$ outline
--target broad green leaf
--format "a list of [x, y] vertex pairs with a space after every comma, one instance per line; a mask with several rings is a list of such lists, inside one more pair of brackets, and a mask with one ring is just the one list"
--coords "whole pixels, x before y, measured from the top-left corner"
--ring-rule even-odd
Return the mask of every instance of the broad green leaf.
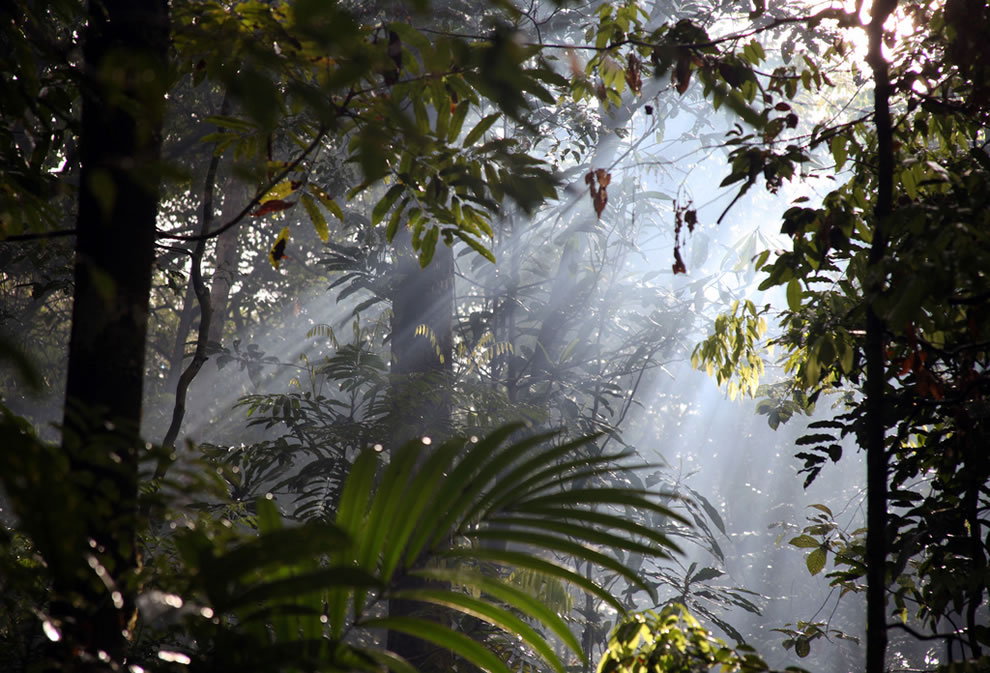
[[395, 203], [398, 197], [405, 188], [403, 184], [397, 184], [392, 186], [375, 206], [372, 212], [372, 224], [376, 225], [380, 223], [386, 214]]
[[419, 50], [431, 49], [431, 42], [427, 37], [408, 23], [400, 22], [388, 23], [389, 30], [395, 31], [399, 36], [403, 42]]
[[790, 545], [801, 548], [816, 548], [820, 546], [820, 542], [814, 538], [805, 534], [792, 538], [789, 542]]
[[[516, 516], [508, 514], [490, 520], [493, 525], [502, 524], [506, 527], [502, 530], [523, 528], [531, 532], [542, 531], [550, 533], [556, 533], [571, 539], [585, 541], [597, 546], [626, 550], [645, 555], [657, 557], [662, 556], [666, 553], [659, 548], [588, 526], [584, 526], [566, 521], [544, 518]], [[485, 529], [485, 534], [497, 535], [500, 528]]]
[[854, 365], [854, 360], [855, 352], [851, 345], [848, 341], [844, 340], [839, 343], [840, 353], [840, 365], [843, 373], [848, 374], [852, 372]]
[[547, 642], [545, 638], [536, 632], [531, 626], [509, 611], [484, 600], [473, 597], [463, 593], [440, 589], [425, 588], [398, 591], [391, 595], [395, 598], [421, 601], [449, 608], [487, 622], [521, 639], [531, 647], [559, 673], [565, 673], [564, 666]]
[[[528, 503], [522, 503], [514, 507], [515, 511], [542, 515], [550, 518], [583, 522], [617, 530], [622, 530], [635, 535], [642, 536], [653, 541], [657, 544], [668, 549], [679, 551], [676, 545], [664, 534], [648, 526], [644, 526], [629, 519], [624, 515], [615, 515], [600, 511], [567, 507], [555, 507], [533, 506]], [[497, 517], [491, 521], [500, 522]]]
[[383, 668], [382, 670], [392, 671], [392, 673], [421, 673], [418, 669], [413, 666], [405, 659], [388, 650], [380, 649], [376, 647], [360, 648], [360, 652], [379, 663]]
[[429, 116], [422, 96], [412, 96], [413, 108], [416, 121], [417, 129], [419, 133], [424, 135], [429, 132]]
[[835, 163], [835, 170], [839, 172], [845, 163], [847, 156], [846, 146], [847, 142], [847, 138], [842, 134], [833, 136], [829, 143], [831, 152]]
[[273, 499], [269, 495], [257, 499], [256, 504], [257, 519], [260, 532], [264, 534], [282, 529], [282, 518], [277, 506]]
[[918, 198], [918, 193], [917, 182], [914, 171], [910, 167], [908, 169], [901, 171], [899, 175], [901, 184], [905, 192], [910, 199], [914, 200]]
[[[352, 555], [355, 548], [359, 548], [363, 543], [363, 537], [370, 533], [363, 525], [370, 503], [378, 458], [376, 453], [369, 449], [360, 453], [351, 468], [339, 500], [337, 515], [337, 524], [352, 537], [352, 546], [341, 548], [331, 555], [333, 562], [341, 564], [355, 561]], [[328, 597], [328, 611], [334, 637], [338, 637], [343, 626], [351, 593], [342, 589], [331, 593]]]
[[434, 255], [439, 235], [439, 227], [433, 226], [426, 234], [419, 247], [419, 263], [421, 268], [428, 266]]
[[467, 114], [470, 109], [470, 102], [466, 100], [462, 100], [457, 106], [452, 115], [446, 137], [449, 143], [454, 143], [459, 136], [465, 119]]
[[[540, 477], [554, 470], [555, 464], [579, 447], [593, 441], [594, 436], [581, 438], [564, 443], [556, 447], [550, 446], [513, 465], [511, 464], [526, 452], [551, 438], [553, 433], [523, 440], [512, 447], [514, 453], [518, 454], [509, 461], [505, 461], [498, 466], [499, 477], [483, 502], [479, 502], [469, 515], [469, 519], [479, 517], [486, 507], [496, 511], [511, 502], [519, 501], [530, 494], [534, 484], [544, 485], [545, 481]], [[557, 477], [562, 473], [558, 468]], [[507, 470], [503, 475], [502, 470]]]
[[466, 148], [474, 145], [495, 122], [500, 117], [500, 113], [494, 113], [486, 116], [481, 119], [468, 134], [461, 145]]
[[490, 673], [512, 673], [505, 663], [489, 650], [470, 637], [439, 624], [422, 619], [403, 617], [387, 617], [367, 620], [362, 625], [369, 628], [380, 628], [398, 631], [425, 640], [448, 650]]
[[[539, 435], [524, 439], [507, 447], [499, 448], [498, 444], [507, 437], [506, 430], [515, 426], [507, 426], [476, 443], [461, 459], [436, 497], [428, 516], [439, 522], [438, 532], [430, 542], [436, 544], [445, 531], [452, 529], [456, 530], [481, 518], [492, 500], [493, 493], [505, 486], [506, 476], [503, 472], [517, 459], [530, 449], [546, 441], [552, 434]], [[421, 544], [425, 544], [427, 540], [421, 540]], [[470, 484], [466, 490], [464, 484]]]
[[529, 545], [536, 549], [553, 550], [561, 552], [580, 560], [592, 563], [622, 576], [630, 582], [645, 591], [656, 601], [655, 588], [644, 580], [635, 572], [608, 555], [583, 544], [544, 533], [506, 529], [496, 529], [483, 528], [474, 532], [472, 536], [485, 540], [512, 542]]
[[496, 578], [469, 568], [463, 567], [454, 569], [440, 568], [426, 568], [413, 571], [414, 575], [445, 582], [471, 589], [477, 589], [524, 613], [533, 619], [547, 627], [582, 659], [583, 655], [580, 644], [562, 618], [537, 599], [526, 592]]
[[[388, 535], [399, 509], [405, 506], [404, 500], [409, 497], [406, 486], [412, 476], [415, 465], [421, 455], [421, 451], [411, 450], [402, 450], [392, 456], [376, 489], [371, 510], [364, 524], [367, 532], [362, 538], [357, 560], [360, 567], [371, 570], [377, 567], [378, 561], [384, 554]], [[362, 596], [355, 597], [356, 611], [360, 613]]]
[[571, 584], [600, 599], [621, 613], [625, 613], [625, 607], [612, 594], [581, 574], [551, 562], [542, 559], [530, 553], [514, 551], [505, 551], [481, 547], [472, 549], [451, 549], [443, 554], [447, 557], [469, 560], [492, 561], [502, 563], [510, 567], [530, 569], [549, 577]]
[[825, 548], [819, 547], [809, 554], [806, 560], [806, 564], [809, 571], [813, 576], [818, 574], [825, 566], [827, 556]]
[[455, 235], [488, 260], [493, 263], [496, 263], [496, 258], [489, 248], [473, 237], [459, 229], [453, 231]]
[[[399, 511], [393, 524], [384, 558], [382, 576], [389, 579], [397, 567], [404, 552], [408, 549], [409, 553], [407, 561], [410, 565], [419, 556], [422, 546], [433, 534], [439, 518], [432, 509], [427, 512], [427, 507], [435, 502], [438, 490], [450, 481], [446, 476], [452, 469], [452, 464], [463, 449], [463, 441], [451, 440], [434, 449], [407, 486], [408, 499], [404, 499], [403, 508]], [[398, 451], [420, 453], [419, 440], [413, 440], [402, 447]], [[414, 531], [418, 536], [411, 540]]]
[[[264, 524], [268, 531], [257, 537], [222, 554], [211, 564], [219, 572], [230, 578], [236, 578], [248, 572], [271, 565], [291, 565], [302, 562], [310, 562], [315, 558], [347, 543], [348, 535], [335, 525], [320, 522], [308, 522], [303, 525], [289, 528], [270, 528], [268, 523]], [[275, 506], [270, 501], [264, 500], [270, 505]]]
[[382, 586], [377, 577], [361, 569], [348, 566], [335, 566], [315, 571], [297, 574], [289, 577], [253, 586], [241, 593], [231, 597], [226, 605], [215, 606], [222, 610], [234, 609], [268, 600], [286, 599], [290, 600], [320, 592], [329, 587], [340, 587], [346, 589], [357, 587], [373, 588]]
[[801, 308], [802, 292], [799, 279], [793, 278], [787, 283], [786, 295], [788, 306], [791, 311], [797, 313]]
[[395, 235], [398, 231], [403, 214], [403, 208], [398, 208], [393, 211], [386, 228], [386, 239], [388, 242], [392, 242]]
[[428, 86], [431, 94], [433, 108], [435, 115], [435, 131], [436, 137], [442, 141], [447, 138], [447, 133], [451, 117], [451, 103], [443, 84], [438, 80], [431, 80]]

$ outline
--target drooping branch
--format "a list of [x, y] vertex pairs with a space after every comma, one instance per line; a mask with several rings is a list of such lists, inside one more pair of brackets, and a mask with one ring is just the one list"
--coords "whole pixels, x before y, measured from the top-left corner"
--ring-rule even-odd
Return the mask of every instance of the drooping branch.
[[327, 130], [324, 126], [318, 132], [311, 142], [291, 161], [259, 190], [256, 194], [233, 218], [211, 231], [205, 231], [201, 230], [199, 234], [189, 235], [159, 233], [157, 238], [197, 242], [217, 237], [238, 224], [255, 208], [269, 191], [283, 181], [298, 165], [315, 151], [326, 135]]

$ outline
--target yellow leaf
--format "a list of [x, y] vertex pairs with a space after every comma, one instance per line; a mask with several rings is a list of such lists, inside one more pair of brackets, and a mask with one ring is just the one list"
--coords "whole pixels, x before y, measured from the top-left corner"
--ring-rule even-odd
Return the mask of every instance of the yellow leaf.
[[322, 213], [314, 200], [307, 194], [303, 194], [301, 198], [304, 207], [313, 224], [315, 230], [322, 242], [327, 243], [329, 236], [328, 225]]

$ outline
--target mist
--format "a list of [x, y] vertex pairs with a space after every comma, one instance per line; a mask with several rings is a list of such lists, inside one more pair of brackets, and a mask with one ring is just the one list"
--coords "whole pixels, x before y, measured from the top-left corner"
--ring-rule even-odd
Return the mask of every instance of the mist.
[[[649, 3], [618, 33], [600, 36], [612, 6], [533, 3], [510, 29], [468, 2], [450, 1], [412, 27], [405, 8], [345, 7], [342, 11], [369, 52], [298, 57], [323, 69], [308, 79], [266, 80], [265, 67], [294, 50], [293, 37], [245, 47], [244, 65], [224, 70], [196, 52], [165, 97], [160, 188], [140, 413], [140, 496], [175, 498], [150, 528], [167, 566], [189, 549], [171, 549], [173, 531], [207, 530], [220, 548], [236, 535], [336, 522], [340, 504], [366, 515], [343, 496], [353, 468], [371, 494], [410, 444], [425, 452], [409, 466], [430, 466], [447, 440], [462, 437], [467, 448], [508, 426], [506, 441], [573, 447], [557, 461], [559, 488], [631, 489], [661, 502], [669, 514], [613, 504], [607, 512], [661, 535], [671, 546], [653, 557], [592, 542], [585, 548], [633, 571], [643, 583], [556, 551], [546, 553], [635, 612], [681, 603], [719, 639], [753, 647], [774, 670], [794, 666], [825, 673], [865, 670], [866, 580], [842, 583], [840, 551], [861, 543], [866, 528], [867, 460], [851, 431], [836, 439], [819, 471], [804, 452], [824, 425], [863, 401], [847, 380], [800, 408], [780, 320], [799, 311], [811, 284], [766, 283], [767, 266], [802, 242], [785, 224], [792, 207], [820, 208], [839, 182], [862, 170], [815, 133], [868, 117], [873, 102], [863, 89], [866, 43], [852, 45], [830, 93], [787, 70], [806, 50], [839, 49], [838, 27], [818, 35], [803, 22], [765, 39], [767, 54], [721, 62], [706, 50], [754, 21], [767, 28], [766, 3]], [[2, 350], [3, 406], [52, 446], [62, 437], [73, 296], [72, 244], [61, 234], [0, 241], [0, 345], [34, 363], [29, 367]], [[591, 656], [567, 663], [586, 673], [606, 654], [618, 612], [607, 600], [521, 571], [510, 578], [549, 606]], [[691, 364], [695, 349], [741, 306], [769, 327], [753, 344], [765, 367], [756, 382], [731, 386]], [[909, 671], [950, 661], [944, 645], [891, 637], [890, 660]], [[638, 30], [650, 33], [677, 39], [623, 65], [607, 54]], [[801, 158], [771, 166], [784, 141], [766, 129], [798, 128], [799, 122], [814, 129]], [[740, 73], [775, 81], [758, 125], [756, 88], [746, 102]], [[453, 539], [451, 546], [517, 552], [524, 542]], [[345, 614], [381, 586], [319, 607], [324, 627], [332, 607]], [[48, 157], [81, 190], [72, 147]], [[535, 652], [517, 643], [503, 658], [522, 666], [541, 661]], [[586, 468], [608, 458], [636, 463], [635, 471]], [[333, 637], [384, 646], [395, 633], [370, 635]], [[0, 521], [11, 530], [18, 522], [0, 491]], [[340, 90], [341, 64], [365, 70]], [[764, 163], [746, 168], [739, 152], [751, 145]], [[919, 374], [917, 360], [901, 359], [900, 377]], [[826, 280], [838, 282], [848, 261], [842, 258]], [[68, 228], [77, 216], [72, 207], [56, 216]], [[23, 376], [37, 369], [40, 386]]]

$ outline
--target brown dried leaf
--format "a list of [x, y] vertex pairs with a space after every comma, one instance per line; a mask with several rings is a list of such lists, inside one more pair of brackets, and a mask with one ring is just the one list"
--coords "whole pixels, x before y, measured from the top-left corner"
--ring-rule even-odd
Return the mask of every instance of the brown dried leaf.
[[676, 91], [682, 95], [687, 89], [690, 83], [692, 55], [690, 50], [681, 48], [679, 52], [677, 63], [673, 75], [673, 79]]
[[630, 53], [627, 59], [627, 67], [625, 73], [625, 79], [630, 89], [637, 95], [641, 95], [642, 85], [642, 81], [640, 73], [641, 62], [635, 53]]

